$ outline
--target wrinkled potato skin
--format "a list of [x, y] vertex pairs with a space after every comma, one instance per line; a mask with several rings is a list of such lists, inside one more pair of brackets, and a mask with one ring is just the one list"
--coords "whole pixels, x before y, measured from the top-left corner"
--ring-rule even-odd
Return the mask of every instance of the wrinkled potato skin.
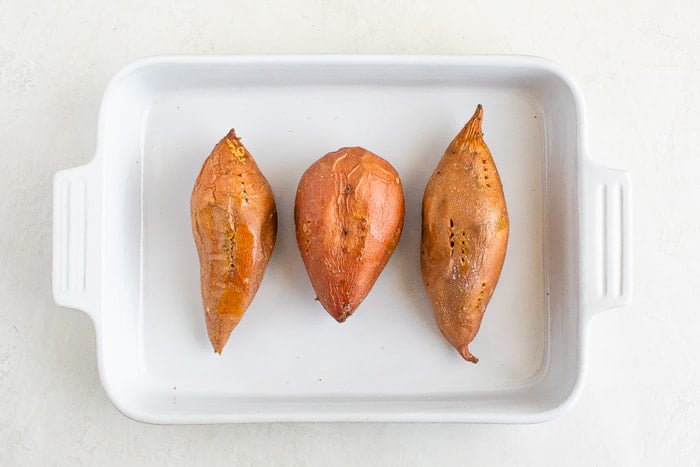
[[479, 360], [467, 348], [479, 330], [485, 310], [500, 276], [506, 253], [509, 231], [509, 223], [504, 194], [500, 178], [490, 152], [484, 141], [481, 127], [483, 112], [480, 104], [474, 115], [450, 144], [429, 180], [424, 193], [422, 213], [421, 268], [424, 284], [430, 298], [439, 329], [450, 344], [455, 347], [464, 359], [475, 363]]
[[259, 287], [276, 241], [277, 221], [276, 207], [272, 191], [268, 182], [261, 172], [252, 156], [242, 144], [232, 129], [215, 147], [203, 165], [192, 192], [190, 207], [193, 232], [200, 262], [201, 292], [209, 338], [216, 353], [221, 353], [232, 331], [237, 325], [253, 299]]
[[324, 156], [309, 167], [299, 182], [295, 203], [295, 221], [298, 246], [313, 287], [322, 306], [339, 322], [343, 322], [352, 314], [369, 292], [398, 244], [403, 228], [405, 205], [402, 187], [398, 173], [386, 160], [360, 147], [343, 148]]

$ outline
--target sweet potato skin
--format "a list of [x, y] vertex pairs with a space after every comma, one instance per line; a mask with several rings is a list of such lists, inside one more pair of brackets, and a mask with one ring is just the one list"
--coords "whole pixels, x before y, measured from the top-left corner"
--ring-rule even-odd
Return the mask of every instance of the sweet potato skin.
[[403, 229], [405, 206], [402, 186], [398, 173], [386, 160], [360, 147], [350, 147], [329, 153], [310, 166], [302, 176], [298, 186], [295, 202], [295, 220], [297, 241], [303, 261], [318, 299], [327, 312], [339, 322], [343, 322], [353, 313], [369, 292], [397, 246]]
[[190, 204], [192, 227], [200, 263], [201, 292], [209, 338], [216, 353], [221, 353], [232, 331], [236, 327], [258, 290], [275, 244], [277, 227], [277, 211], [272, 191], [268, 182], [261, 172], [252, 156], [242, 144], [232, 129], [214, 148], [204, 163], [195, 183]]
[[482, 128], [483, 108], [479, 105], [474, 115], [452, 141], [434, 171], [425, 189], [422, 211], [421, 268], [424, 284], [432, 304], [438, 326], [444, 337], [467, 360], [477, 364], [478, 360], [467, 348], [480, 328], [484, 312], [499, 279], [506, 253], [509, 231], [509, 222], [501, 180], [490, 152], [483, 139]]

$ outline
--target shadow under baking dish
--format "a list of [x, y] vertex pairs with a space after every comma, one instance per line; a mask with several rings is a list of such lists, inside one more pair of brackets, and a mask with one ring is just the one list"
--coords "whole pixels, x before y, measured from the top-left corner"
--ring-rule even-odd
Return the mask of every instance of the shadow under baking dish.
[[[570, 253], [576, 237], [576, 107], [568, 89], [546, 68], [500, 67], [493, 58], [471, 63], [448, 60], [430, 65], [397, 62], [391, 67], [375, 62], [329, 66], [321, 63], [228, 62], [220, 58], [195, 62], [158, 60], [134, 66], [113, 82], [103, 104], [104, 187], [104, 270], [112, 279], [103, 281], [100, 364], [103, 383], [118, 407], [135, 418], [157, 422], [204, 422], [264, 420], [408, 420], [535, 421], [567, 401], [577, 381], [579, 342], [578, 295], [571, 280], [577, 273]], [[481, 359], [477, 366], [462, 360], [439, 333], [420, 276], [419, 253], [422, 195], [426, 183], [447, 145], [480, 103], [484, 106], [484, 137], [494, 157], [503, 182], [511, 226], [508, 251], [502, 275], [471, 351]], [[303, 171], [319, 157], [342, 146], [362, 146], [386, 158], [401, 175], [406, 197], [405, 227], [400, 244], [369, 296], [346, 323], [339, 325], [317, 303], [294, 240], [293, 207], [296, 186]], [[279, 213], [278, 241], [259, 292], [220, 357], [214, 353], [207, 337], [199, 288], [199, 267], [191, 229], [189, 201], [194, 181], [206, 156], [229, 129], [234, 127], [272, 185]], [[546, 287], [549, 280], [564, 285], [554, 301], [570, 308], [554, 309]], [[548, 173], [559, 177], [556, 183], [547, 182]]]

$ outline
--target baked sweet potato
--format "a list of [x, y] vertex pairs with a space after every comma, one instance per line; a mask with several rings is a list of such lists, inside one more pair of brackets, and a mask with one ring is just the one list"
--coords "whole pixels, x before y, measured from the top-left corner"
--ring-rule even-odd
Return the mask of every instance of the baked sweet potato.
[[369, 292], [397, 246], [402, 232], [405, 206], [402, 186], [398, 173], [386, 160], [360, 147], [349, 147], [327, 154], [310, 166], [300, 179], [295, 200], [295, 220], [297, 241], [305, 266], [318, 299], [327, 312], [339, 322], [343, 322], [353, 313]]
[[482, 128], [483, 109], [480, 104], [472, 117], [450, 144], [429, 180], [424, 193], [422, 213], [421, 266], [424, 283], [432, 304], [438, 326], [445, 338], [467, 360], [477, 364], [478, 360], [467, 348], [479, 330], [485, 310], [500, 276], [505, 257], [509, 232], [509, 222], [501, 180], [490, 152], [483, 139]]
[[208, 333], [215, 352], [221, 353], [232, 331], [237, 325], [257, 292], [276, 241], [277, 213], [273, 194], [268, 182], [261, 172], [252, 156], [242, 144], [232, 129], [215, 147], [204, 163], [195, 184], [191, 198], [191, 215], [194, 237], [200, 261], [201, 291]]

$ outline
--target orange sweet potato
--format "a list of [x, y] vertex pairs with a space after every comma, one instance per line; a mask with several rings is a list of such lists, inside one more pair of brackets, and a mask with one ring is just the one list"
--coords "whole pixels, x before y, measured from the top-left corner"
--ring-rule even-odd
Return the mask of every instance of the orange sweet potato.
[[405, 206], [401, 182], [397, 172], [386, 160], [360, 147], [343, 148], [324, 156], [309, 167], [299, 182], [295, 203], [295, 221], [298, 246], [313, 287], [322, 306], [339, 322], [343, 322], [353, 313], [369, 292], [397, 246], [402, 232]]
[[257, 292], [276, 241], [277, 215], [273, 194], [267, 180], [260, 171], [253, 157], [242, 144], [232, 129], [215, 147], [204, 163], [193, 190], [191, 198], [191, 215], [194, 237], [200, 262], [201, 291], [208, 333], [215, 352], [221, 353], [232, 331], [237, 325]]
[[464, 359], [475, 363], [479, 360], [467, 348], [480, 328], [484, 312], [498, 281], [505, 258], [509, 229], [509, 223], [504, 194], [499, 175], [490, 152], [483, 139], [482, 128], [483, 109], [479, 104], [473, 116], [450, 144], [429, 180], [424, 193], [422, 215], [421, 268], [425, 287], [431, 300], [439, 329], [450, 344], [455, 347]]

